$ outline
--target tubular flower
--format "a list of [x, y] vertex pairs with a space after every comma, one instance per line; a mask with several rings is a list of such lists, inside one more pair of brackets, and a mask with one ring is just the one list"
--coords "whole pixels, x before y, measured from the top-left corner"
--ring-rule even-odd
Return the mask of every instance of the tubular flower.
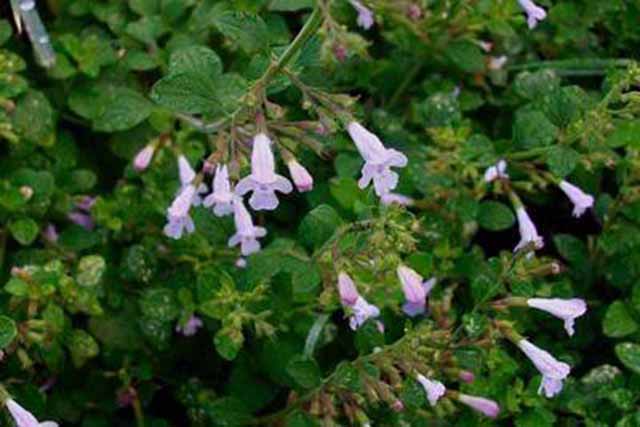
[[381, 197], [391, 192], [397, 185], [399, 178], [398, 174], [392, 171], [390, 167], [405, 167], [408, 161], [406, 156], [402, 153], [394, 149], [387, 149], [376, 135], [372, 133], [356, 122], [350, 122], [347, 129], [358, 150], [365, 161], [362, 171], [362, 176], [358, 183], [360, 188], [364, 189], [373, 181], [376, 194]]
[[538, 392], [540, 395], [544, 391], [545, 396], [550, 398], [558, 394], [562, 389], [563, 385], [563, 381], [570, 373], [571, 368], [568, 364], [556, 360], [551, 354], [546, 351], [541, 349], [524, 338], [518, 344], [518, 346], [532, 362], [538, 370], [543, 376]]
[[560, 319], [564, 320], [564, 327], [570, 337], [574, 334], [574, 327], [575, 319], [585, 314], [587, 310], [587, 306], [585, 301], [577, 298], [571, 299], [561, 299], [555, 298], [551, 299], [539, 298], [532, 298], [527, 300], [527, 304], [531, 307], [545, 311]]
[[368, 303], [358, 292], [353, 280], [345, 273], [341, 272], [338, 278], [338, 289], [340, 296], [342, 305], [346, 308], [350, 309], [351, 313], [349, 318], [351, 330], [356, 330], [364, 324], [368, 319], [379, 317], [380, 311], [376, 306]]
[[538, 234], [537, 229], [523, 206], [521, 206], [516, 209], [516, 213], [518, 221], [521, 239], [517, 246], [515, 247], [514, 252], [519, 250], [533, 242], [535, 249], [541, 249], [544, 245], [543, 238]]
[[370, 29], [374, 24], [374, 15], [372, 11], [361, 3], [360, 1], [356, 0], [349, 0], [350, 3], [358, 13], [357, 22], [359, 26], [366, 30]]
[[136, 171], [141, 172], [147, 169], [150, 164], [154, 154], [155, 150], [155, 146], [152, 144], [148, 144], [141, 150], [137, 153], [133, 161], [133, 166]]
[[194, 315], [192, 315], [184, 325], [178, 324], [175, 331], [187, 337], [193, 336], [198, 332], [196, 331], [204, 325], [201, 319]]
[[508, 179], [509, 176], [506, 173], [507, 164], [505, 160], [499, 160], [496, 164], [487, 168], [485, 172], [484, 177], [485, 182], [489, 183], [499, 178], [502, 179]]
[[573, 216], [577, 218], [583, 215], [585, 211], [593, 206], [594, 202], [594, 198], [590, 195], [581, 190], [580, 188], [564, 180], [560, 182], [559, 186], [563, 192], [564, 192], [574, 205]]
[[228, 245], [231, 247], [241, 244], [241, 254], [247, 256], [260, 250], [261, 246], [257, 239], [266, 236], [267, 232], [265, 228], [257, 226], [254, 226], [252, 219], [242, 200], [238, 197], [236, 197], [233, 203], [234, 217], [236, 232], [229, 240]]
[[397, 269], [397, 273], [398, 277], [401, 282], [406, 301], [403, 307], [403, 310], [408, 316], [413, 317], [424, 313], [426, 309], [426, 298], [435, 284], [437, 279], [433, 278], [424, 282], [422, 276], [410, 268], [403, 265], [400, 265]]
[[431, 406], [435, 406], [440, 398], [445, 395], [446, 389], [444, 385], [440, 382], [436, 380], [431, 380], [420, 374], [417, 377], [417, 381], [421, 384], [425, 391], [428, 400]]
[[164, 234], [174, 239], [180, 239], [185, 232], [188, 234], [195, 232], [195, 226], [189, 213], [191, 206], [197, 206], [201, 204], [202, 200], [200, 194], [206, 191], [207, 187], [202, 183], [196, 188], [195, 180], [196, 174], [185, 157], [181, 155], [178, 160], [179, 174], [181, 183], [181, 187], [171, 205], [167, 210], [167, 218], [168, 222], [164, 229]]
[[536, 27], [538, 23], [546, 18], [546, 11], [542, 8], [537, 5], [531, 0], [518, 0], [519, 5], [524, 11], [527, 15], [527, 22], [530, 29], [532, 29]]
[[212, 184], [213, 192], [204, 199], [203, 204], [206, 208], [213, 206], [214, 215], [221, 217], [233, 213], [233, 201], [234, 195], [231, 189], [231, 185], [229, 179], [227, 167], [226, 165], [218, 165], [215, 174]]
[[266, 134], [260, 133], [254, 137], [251, 164], [252, 173], [239, 181], [235, 190], [237, 194], [241, 196], [249, 192], [253, 192], [249, 202], [250, 206], [255, 210], [273, 210], [277, 208], [279, 202], [275, 193], [276, 191], [287, 194], [293, 190], [291, 183], [284, 177], [275, 173], [275, 161], [271, 146], [271, 141]]
[[498, 404], [492, 400], [480, 397], [468, 395], [460, 393], [458, 397], [458, 401], [487, 416], [491, 418], [496, 418], [500, 412], [500, 408]]
[[34, 415], [25, 409], [11, 398], [6, 401], [6, 406], [15, 422], [17, 427], [58, 427], [57, 423], [52, 421], [48, 421], [40, 422], [36, 419]]
[[307, 169], [294, 159], [291, 159], [287, 164], [291, 177], [295, 185], [299, 192], [304, 192], [311, 191], [313, 188], [314, 181], [312, 176]]

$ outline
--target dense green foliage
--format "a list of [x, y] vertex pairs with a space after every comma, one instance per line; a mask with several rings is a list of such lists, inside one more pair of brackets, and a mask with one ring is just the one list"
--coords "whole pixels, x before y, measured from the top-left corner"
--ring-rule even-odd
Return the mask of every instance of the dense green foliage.
[[[18, 33], [9, 4], [0, 6], [0, 329], [0, 401], [8, 394], [42, 419], [54, 419], [64, 426], [360, 426], [595, 426], [640, 427], [640, 69], [634, 60], [640, 40], [640, 3], [622, 0], [539, 0], [548, 15], [531, 30], [517, 0], [362, 0], [376, 19], [371, 29], [360, 28], [356, 9], [348, 0], [43, 0], [37, 3], [55, 53], [55, 66], [39, 65], [26, 32]], [[235, 231], [234, 215], [219, 217], [204, 205], [190, 208], [196, 231], [174, 240], [166, 235], [167, 212], [181, 187], [177, 158], [183, 155], [198, 173], [192, 183], [211, 185], [210, 166], [226, 163], [233, 183], [251, 173], [252, 140], [262, 131], [274, 141], [277, 172], [288, 177], [286, 164], [294, 157], [314, 176], [313, 191], [281, 194], [275, 211], [249, 211], [254, 221], [268, 230], [260, 251], [244, 256], [227, 242]], [[376, 133], [387, 147], [401, 151], [408, 159], [395, 192], [413, 198], [410, 206], [382, 202], [372, 187], [358, 188], [363, 159], [345, 129], [354, 119]], [[542, 377], [516, 344], [524, 336], [572, 368], [561, 393], [551, 399], [537, 393]], [[424, 316], [407, 317], [402, 310], [405, 297], [396, 270], [402, 264], [436, 281]], [[380, 308], [380, 316], [353, 331], [349, 326], [350, 309], [338, 295], [338, 274], [347, 271], [366, 300]], [[588, 308], [569, 337], [560, 320], [521, 302], [533, 297], [586, 299]], [[520, 207], [526, 207], [545, 245], [528, 244], [516, 251]], [[502, 409], [495, 420], [460, 405], [458, 392], [494, 399]], [[571, 201], [558, 185], [564, 179], [594, 196], [593, 207], [576, 219]], [[442, 381], [449, 391], [435, 406], [430, 406], [416, 374]], [[504, 158], [508, 175], [486, 182], [485, 171]], [[146, 146], [153, 150], [149, 166], [134, 167], [134, 158]], [[14, 425], [8, 411], [2, 411], [0, 425]], [[464, 382], [459, 375], [472, 372], [475, 379]]]

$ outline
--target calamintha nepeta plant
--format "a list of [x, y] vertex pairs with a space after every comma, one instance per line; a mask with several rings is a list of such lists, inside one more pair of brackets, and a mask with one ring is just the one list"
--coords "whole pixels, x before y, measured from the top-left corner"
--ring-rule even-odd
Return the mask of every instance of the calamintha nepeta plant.
[[[616, 164], [632, 171], [637, 154], [630, 136], [611, 137], [612, 130], [637, 118], [639, 70], [631, 61], [555, 62], [532, 60], [543, 55], [564, 55], [576, 46], [600, 48], [601, 40], [546, 39], [545, 28], [558, 25], [550, 2], [457, 2], [341, 0], [251, 2], [130, 0], [39, 3], [51, 40], [32, 0], [11, 2], [17, 29], [27, 32], [47, 85], [29, 76], [44, 92], [29, 89], [20, 74], [25, 64], [9, 55], [0, 71], [14, 86], [0, 88], [0, 133], [8, 142], [7, 176], [2, 175], [0, 260], [7, 254], [6, 310], [0, 319], [8, 380], [0, 395], [17, 426], [51, 426], [21, 406], [60, 417], [61, 425], [133, 415], [138, 425], [204, 425], [415, 425], [450, 422], [484, 425], [492, 419], [518, 417], [517, 425], [532, 425], [552, 412], [544, 398], [575, 395], [578, 381], [570, 375], [580, 361], [574, 346], [585, 346], [577, 320], [586, 314], [588, 289], [573, 275], [585, 273], [571, 262], [594, 247], [559, 238], [539, 213], [542, 208], [552, 221], [566, 221], [558, 206], [571, 205], [574, 225], [603, 220], [637, 199], [637, 192], [627, 179], [612, 203], [605, 191]], [[579, 86], [562, 86], [559, 76], [601, 75], [608, 66], [615, 67], [600, 91], [585, 93]], [[109, 156], [89, 155], [79, 142], [87, 136], [109, 139]], [[89, 374], [97, 390], [85, 391], [70, 378], [80, 372]], [[176, 421], [162, 412], [165, 398], [181, 409]], [[128, 162], [122, 177], [110, 169], [113, 155]], [[523, 379], [533, 370], [539, 373], [526, 388]], [[542, 319], [546, 328], [532, 326], [532, 319]], [[80, 33], [85, 20], [96, 27]], [[29, 380], [14, 380], [24, 370]]]

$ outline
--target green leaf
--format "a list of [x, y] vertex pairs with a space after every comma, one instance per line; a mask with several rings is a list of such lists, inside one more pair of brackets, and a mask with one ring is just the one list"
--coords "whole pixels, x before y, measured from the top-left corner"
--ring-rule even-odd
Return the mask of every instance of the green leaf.
[[35, 91], [30, 91], [18, 101], [14, 114], [13, 121], [16, 129], [26, 140], [43, 145], [51, 145], [55, 138], [54, 131], [55, 121], [54, 116], [54, 112], [47, 98], [41, 92]]
[[337, 229], [343, 223], [342, 219], [336, 211], [329, 205], [323, 204], [316, 207], [305, 216], [300, 225], [298, 231], [299, 239], [306, 245], [317, 249], [334, 234]]
[[282, 12], [291, 12], [306, 9], [312, 8], [314, 4], [313, 0], [274, 0], [269, 3], [269, 10], [273, 11]]
[[218, 102], [214, 96], [216, 90], [215, 81], [211, 78], [198, 74], [186, 73], [168, 75], [157, 82], [152, 88], [151, 97], [157, 103], [174, 111], [195, 114], [210, 114], [218, 110]]
[[521, 415], [516, 418], [515, 425], [517, 427], [553, 427], [556, 420], [556, 416], [551, 412], [543, 407], [539, 407], [528, 410]]
[[493, 201], [485, 201], [480, 203], [478, 213], [478, 223], [485, 229], [493, 231], [498, 231], [510, 228], [515, 222], [515, 217], [511, 209], [502, 203]]
[[610, 337], [619, 338], [629, 335], [637, 331], [638, 325], [632, 316], [630, 310], [623, 301], [615, 301], [608, 308], [603, 321], [603, 330], [604, 334]]
[[615, 130], [608, 137], [606, 141], [607, 145], [612, 148], [627, 147], [632, 148], [636, 148], [640, 147], [640, 120], [626, 120], [624, 121], [620, 121], [615, 124]]
[[266, 48], [269, 38], [268, 28], [264, 21], [257, 15], [228, 11], [215, 17], [213, 23], [220, 33], [232, 41], [238, 44], [239, 47], [247, 53], [253, 53]]
[[85, 331], [81, 329], [75, 329], [66, 341], [66, 344], [71, 354], [72, 360], [76, 368], [82, 367], [88, 360], [97, 356], [99, 352], [99, 347], [94, 338]]
[[526, 99], [535, 99], [551, 93], [557, 90], [560, 84], [560, 79], [553, 70], [547, 69], [533, 72], [526, 71], [517, 75], [514, 85], [515, 90], [517, 94]]
[[561, 256], [571, 263], [577, 265], [582, 265], [588, 260], [588, 251], [584, 242], [572, 235], [566, 234], [558, 234], [553, 237], [554, 244]]
[[103, 110], [101, 114], [94, 119], [93, 126], [95, 130], [105, 132], [115, 132], [129, 129], [137, 125], [146, 119], [150, 114], [152, 110], [152, 104], [139, 93], [131, 89], [123, 87], [116, 87], [111, 90], [106, 98], [102, 106]]
[[17, 328], [15, 322], [10, 318], [4, 315], [0, 315], [0, 349], [4, 349], [14, 340], [17, 335]]
[[556, 128], [541, 111], [519, 111], [516, 116], [513, 126], [513, 139], [515, 144], [520, 148], [524, 149], [549, 145], [555, 140], [556, 132]]
[[39, 226], [33, 219], [29, 218], [22, 218], [9, 223], [9, 230], [16, 241], [23, 245], [30, 245], [36, 238], [38, 234], [39, 230]]
[[144, 292], [139, 302], [142, 313], [147, 317], [155, 319], [162, 322], [170, 322], [178, 317], [180, 308], [179, 308], [173, 292], [169, 289], [163, 288], [152, 288], [154, 289], [149, 289]]
[[458, 41], [450, 44], [445, 51], [448, 58], [461, 70], [468, 73], [473, 73], [482, 72], [485, 68], [485, 57], [478, 45], [467, 41]]
[[244, 341], [244, 337], [241, 330], [235, 329], [222, 329], [214, 336], [214, 345], [219, 355], [225, 359], [230, 361], [235, 359], [243, 345]]
[[222, 62], [218, 55], [211, 49], [205, 46], [196, 45], [175, 51], [171, 56], [169, 63], [169, 74], [175, 74], [188, 73], [199, 74], [213, 77], [222, 74], [223, 68]]
[[615, 345], [615, 352], [620, 361], [628, 368], [637, 374], [640, 374], [640, 345], [635, 343], [626, 342]]
[[80, 286], [89, 287], [93, 287], [99, 284], [106, 269], [106, 262], [103, 257], [96, 255], [90, 255], [81, 258], [78, 264], [78, 270], [76, 276], [76, 280]]
[[299, 386], [305, 389], [310, 389], [318, 386], [321, 381], [321, 375], [320, 370], [315, 360], [303, 357], [304, 356], [298, 356], [290, 359], [286, 369], [287, 372]]
[[570, 174], [576, 167], [580, 158], [580, 154], [571, 148], [559, 145], [557, 145], [548, 151], [546, 160], [550, 171], [559, 178], [563, 178]]

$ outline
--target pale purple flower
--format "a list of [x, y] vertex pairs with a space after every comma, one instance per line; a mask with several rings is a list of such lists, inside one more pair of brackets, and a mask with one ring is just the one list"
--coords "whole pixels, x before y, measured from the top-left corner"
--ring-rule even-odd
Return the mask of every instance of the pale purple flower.
[[204, 325], [201, 319], [194, 315], [192, 315], [184, 325], [180, 324], [176, 325], [176, 332], [177, 332], [187, 337], [193, 336], [198, 332], [196, 331]]
[[355, 305], [356, 301], [360, 296], [355, 285], [355, 284], [348, 274], [341, 272], [338, 277], [338, 290], [342, 305], [347, 306], [351, 306]]
[[435, 406], [440, 398], [445, 395], [446, 391], [446, 387], [440, 381], [434, 380], [429, 379], [418, 373], [417, 377], [417, 381], [421, 384], [425, 391], [428, 400], [431, 406]]
[[313, 178], [306, 168], [294, 159], [291, 159], [287, 164], [291, 177], [295, 185], [299, 192], [306, 192], [312, 190], [314, 182]]
[[403, 306], [403, 310], [408, 316], [413, 317], [424, 313], [426, 309], [426, 298], [436, 283], [435, 278], [423, 282], [423, 278], [416, 272], [407, 266], [401, 265], [397, 269], [397, 275], [402, 285], [403, 292], [405, 296], [406, 302]]
[[372, 11], [361, 3], [360, 1], [356, 0], [348, 0], [351, 4], [356, 10], [358, 13], [357, 22], [359, 26], [366, 30], [370, 29], [374, 24], [374, 15]]
[[[370, 304], [359, 294], [353, 281], [345, 272], [340, 272], [338, 279], [338, 288], [342, 304], [346, 308], [350, 309], [351, 313], [349, 319], [351, 329], [356, 330], [365, 323], [368, 319], [380, 317], [380, 310], [374, 305]], [[378, 328], [382, 333], [385, 327], [378, 321]]]
[[397, 193], [387, 193], [380, 196], [380, 200], [383, 205], [388, 206], [395, 204], [402, 206], [412, 206], [416, 201], [410, 197]]
[[493, 48], [493, 44], [492, 42], [484, 41], [479, 41], [478, 43], [480, 47], [484, 52], [489, 53]]
[[16, 427], [58, 427], [57, 423], [52, 421], [48, 421], [40, 422], [36, 419], [34, 415], [25, 409], [12, 399], [8, 398], [5, 404], [16, 424]]
[[195, 225], [190, 215], [186, 215], [181, 217], [173, 217], [169, 215], [167, 217], [168, 222], [165, 226], [163, 230], [165, 235], [176, 240], [180, 239], [184, 234], [192, 234], [195, 230]]
[[574, 325], [575, 319], [585, 314], [587, 310], [587, 306], [585, 301], [577, 298], [571, 299], [561, 299], [555, 298], [551, 299], [541, 298], [532, 298], [527, 300], [527, 304], [531, 307], [548, 312], [552, 315], [563, 320], [565, 329], [569, 336], [574, 335]]
[[522, 339], [517, 345], [533, 363], [543, 377], [538, 392], [541, 395], [544, 389], [545, 396], [549, 398], [553, 397], [561, 391], [563, 386], [563, 381], [570, 373], [571, 368], [568, 364], [556, 360], [551, 354], [546, 351], [541, 349], [525, 339]]
[[48, 242], [51, 243], [55, 243], [58, 241], [59, 235], [55, 226], [55, 225], [51, 224], [51, 223], [47, 225], [45, 229], [42, 233], [43, 238]]
[[178, 162], [179, 174], [180, 181], [183, 186], [189, 184], [194, 180], [196, 176], [195, 172], [188, 161], [184, 155], [180, 155], [178, 158]]
[[152, 144], [148, 144], [141, 150], [137, 153], [133, 161], [133, 166], [136, 171], [141, 172], [147, 169], [150, 164], [154, 154], [155, 150], [155, 146]]
[[465, 370], [461, 370], [458, 376], [460, 380], [466, 383], [473, 383], [475, 380], [475, 375], [473, 372]]
[[527, 15], [527, 22], [530, 29], [536, 28], [538, 22], [544, 20], [547, 14], [545, 10], [537, 5], [531, 0], [518, 0], [519, 5], [524, 11]]
[[500, 408], [498, 404], [492, 400], [480, 397], [468, 395], [460, 393], [458, 397], [458, 401], [487, 416], [491, 418], [496, 418], [500, 412]]
[[88, 213], [90, 212], [96, 201], [96, 197], [88, 196], [83, 196], [78, 200], [77, 200], [75, 204], [77, 208]]
[[408, 161], [406, 156], [402, 153], [394, 149], [389, 149], [385, 148], [380, 139], [357, 122], [352, 122], [346, 127], [358, 150], [365, 161], [362, 171], [362, 176], [358, 183], [361, 190], [365, 188], [373, 181], [377, 196], [382, 196], [392, 191], [397, 185], [399, 178], [398, 174], [390, 169], [392, 167], [405, 167]]
[[260, 133], [254, 137], [251, 164], [252, 173], [239, 181], [235, 189], [236, 193], [241, 196], [249, 192], [253, 192], [251, 197], [249, 203], [254, 210], [274, 210], [278, 205], [278, 199], [274, 192], [278, 191], [287, 194], [293, 190], [291, 183], [284, 177], [275, 173], [275, 162], [274, 155], [271, 148], [271, 141], [266, 134]]
[[484, 177], [485, 182], [489, 183], [499, 178], [502, 179], [506, 179], [509, 177], [506, 173], [507, 164], [505, 160], [499, 160], [496, 164], [487, 168], [485, 172]]
[[246, 268], [247, 264], [246, 258], [240, 257], [236, 260], [235, 265], [238, 269], [239, 268], [243, 269]]
[[227, 167], [226, 165], [218, 165], [215, 174], [212, 184], [213, 192], [204, 199], [203, 204], [206, 208], [213, 206], [214, 215], [220, 217], [233, 213], [233, 205], [234, 194], [231, 189], [231, 185], [229, 179]]
[[571, 201], [574, 205], [573, 216], [577, 218], [583, 215], [585, 211], [593, 206], [594, 202], [594, 198], [590, 195], [581, 190], [580, 188], [564, 180], [560, 182], [559, 186]]
[[67, 214], [67, 218], [72, 222], [90, 231], [95, 228], [95, 224], [91, 215], [84, 213], [80, 211], [73, 211]]
[[496, 71], [501, 70], [507, 62], [508, 58], [505, 54], [500, 56], [492, 56], [489, 58], [489, 62], [488, 66], [489, 70]]
[[234, 215], [234, 220], [236, 229], [236, 233], [229, 239], [228, 244], [231, 247], [240, 244], [242, 255], [247, 256], [260, 250], [261, 246], [257, 239], [266, 236], [267, 232], [265, 228], [258, 226], [254, 226], [252, 219], [242, 200], [238, 197], [236, 197], [233, 203]]
[[538, 234], [537, 229], [523, 206], [518, 206], [516, 211], [521, 239], [517, 246], [515, 247], [514, 251], [517, 251], [533, 242], [535, 249], [541, 249], [544, 245], [543, 238]]

